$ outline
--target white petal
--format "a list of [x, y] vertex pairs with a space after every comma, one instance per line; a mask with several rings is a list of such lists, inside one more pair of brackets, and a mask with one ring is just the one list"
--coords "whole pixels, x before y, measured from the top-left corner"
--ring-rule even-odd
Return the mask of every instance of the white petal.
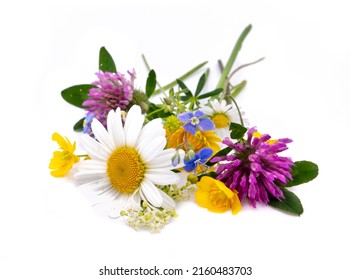
[[184, 166], [183, 160], [185, 153], [183, 150], [178, 150], [178, 151], [180, 158], [180, 162], [178, 165], [174, 166], [172, 164], [172, 158], [175, 154], [175, 149], [167, 149], [160, 152], [157, 157], [156, 157], [149, 162], [147, 163], [147, 167], [151, 169], [160, 168], [165, 168], [169, 169], [180, 168]]
[[121, 210], [125, 209], [125, 208], [128, 203], [128, 202], [130, 195], [120, 193], [113, 190], [114, 191], [101, 195], [96, 202], [96, 206], [100, 206], [98, 207], [103, 208], [108, 212], [109, 217], [114, 218], [116, 218], [120, 216], [120, 214]]
[[175, 209], [175, 207], [176, 205], [174, 200], [168, 195], [165, 192], [161, 191], [160, 192], [160, 193], [163, 199], [162, 207], [166, 209]]
[[80, 187], [93, 191], [104, 192], [111, 188], [112, 187], [108, 178], [105, 178], [97, 180], [93, 181], [90, 181], [84, 184], [81, 184]]
[[[215, 99], [212, 103], [212, 106], [215, 112], [219, 112], [219, 114], [222, 110], [221, 109], [221, 105], [218, 100]], [[225, 103], [226, 105], [226, 101], [223, 100]]]
[[187, 183], [188, 173], [184, 170], [179, 173], [176, 173], [179, 178], [179, 182], [178, 182], [175, 184], [179, 187], [182, 187], [186, 185]]
[[98, 185], [102, 184], [107, 181], [105, 180], [108, 178], [99, 178], [95, 180], [85, 180], [85, 181], [80, 178], [79, 179], [77, 182], [78, 186], [84, 188], [95, 189]]
[[169, 158], [171, 160], [172, 157], [175, 153], [175, 149], [171, 148], [167, 149], [160, 151], [156, 159], [152, 160], [152, 162], [157, 160], [158, 158], [161, 162], [164, 158]]
[[110, 153], [115, 149], [115, 145], [112, 137], [111, 134], [108, 133], [104, 127], [97, 119], [93, 119], [91, 126], [93, 133], [96, 138], [101, 144], [105, 146], [105, 147]]
[[154, 170], [151, 171], [153, 172], [148, 172], [145, 174], [145, 178], [149, 180], [155, 184], [161, 185], [176, 184], [178, 181], [179, 183], [179, 177], [173, 172], [154, 172]]
[[229, 126], [222, 128], [215, 128], [214, 131], [217, 136], [223, 140], [226, 137], [230, 137], [230, 133]]
[[110, 210], [109, 208], [109, 212], [108, 215], [112, 218], [116, 218], [120, 217], [120, 212], [123, 210], [129, 209], [130, 201], [131, 196], [127, 194], [120, 194], [117, 199], [114, 200], [111, 205], [112, 206]]
[[172, 164], [171, 158], [165, 158], [165, 156], [161, 162], [161, 160], [157, 160], [155, 159], [150, 162], [147, 163], [147, 168], [153, 169], [162, 168], [170, 170], [171, 169], [175, 168]]
[[76, 173], [74, 175], [75, 178], [80, 181], [97, 180], [106, 178], [106, 172], [102, 170], [97, 171], [95, 170], [81, 170], [83, 171], [79, 171]]
[[96, 201], [96, 203], [102, 203], [106, 204], [115, 203], [116, 200], [119, 200], [122, 195], [122, 193], [118, 192], [115, 188], [111, 187], [109, 188], [108, 188], [103, 191], [99, 192]]
[[161, 207], [163, 200], [162, 195], [161, 197], [160, 191], [154, 184], [145, 178], [142, 183], [140, 193], [141, 197], [155, 207]]
[[201, 111], [207, 115], [210, 116], [212, 116], [214, 113], [213, 109], [208, 106], [205, 106], [201, 108]]
[[162, 124], [162, 120], [160, 118], [156, 118], [158, 119], [155, 119], [146, 124], [142, 129], [139, 135], [138, 140], [136, 144], [137, 147], [144, 142], [150, 141], [159, 136], [161, 136], [165, 137], [165, 131], [163, 128]]
[[130, 108], [130, 109], [127, 114], [125, 123], [124, 128], [126, 145], [131, 147], [135, 146], [142, 127], [144, 122], [144, 117], [141, 113], [141, 109], [139, 106], [135, 105]]
[[130, 197], [128, 203], [128, 209], [139, 210], [139, 211], [142, 210], [141, 206], [141, 202], [140, 189], [138, 189], [134, 191], [134, 192]]
[[152, 160], [158, 156], [159, 154], [164, 148], [166, 144], [166, 139], [163, 137], [158, 137], [154, 139], [152, 140], [154, 141], [140, 143], [138, 150], [141, 155], [142, 158], [146, 163]]
[[125, 135], [121, 117], [120, 108], [116, 108], [118, 109], [114, 112], [112, 109], [109, 113], [107, 119], [107, 125], [108, 131], [112, 137], [114, 141], [116, 147], [123, 146], [125, 145]]
[[78, 170], [106, 170], [106, 163], [105, 161], [93, 160], [86, 160], [79, 162], [78, 166]]
[[83, 169], [79, 170], [75, 175], [77, 177], [81, 176], [85, 174], [103, 174], [105, 178], [106, 176], [106, 170], [101, 169], [99, 170]]
[[105, 147], [95, 140], [89, 136], [85, 134], [81, 135], [81, 141], [83, 145], [84, 148], [89, 156], [93, 159], [104, 161], [108, 161], [107, 160], [110, 154], [106, 149]]

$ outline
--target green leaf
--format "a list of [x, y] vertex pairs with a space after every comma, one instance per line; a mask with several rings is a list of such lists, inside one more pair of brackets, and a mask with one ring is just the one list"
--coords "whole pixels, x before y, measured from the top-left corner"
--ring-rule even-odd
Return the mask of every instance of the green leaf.
[[202, 90], [205, 84], [206, 80], [206, 75], [204, 72], [200, 78], [198, 82], [197, 87], [195, 92], [195, 96], [198, 96], [199, 94]]
[[290, 213], [299, 215], [300, 216], [303, 212], [303, 207], [299, 198], [293, 193], [282, 187], [281, 189], [285, 197], [285, 199], [280, 201], [274, 198], [271, 198], [269, 205], [273, 207]]
[[80, 108], [86, 108], [81, 104], [88, 99], [88, 94], [90, 89], [98, 87], [90, 84], [80, 84], [82, 85], [77, 85], [64, 89], [61, 93], [62, 96], [64, 100], [71, 104]]
[[[193, 74], [203, 67], [203, 66], [207, 64], [208, 63], [207, 61], [198, 65], [184, 74], [185, 75], [180, 76], [178, 79], [182, 81], [188, 78]], [[158, 94], [159, 93], [167, 90], [177, 85], [177, 80], [175, 80], [170, 83], [166, 85], [161, 88], [157, 89], [154, 94]]]
[[222, 72], [222, 73], [216, 88], [223, 88], [229, 74], [237, 56], [239, 52], [246, 37], [249, 33], [252, 27], [251, 25], [248, 25], [243, 31], [236, 42], [228, 61]]
[[112, 57], [106, 49], [105, 47], [101, 47], [100, 49], [99, 56], [99, 69], [104, 72], [107, 72], [116, 73], [117, 71], [115, 64], [115, 63]]
[[295, 166], [292, 166], [292, 170], [291, 173], [293, 180], [288, 182], [285, 186], [286, 187], [290, 187], [306, 183], [312, 180], [318, 176], [318, 167], [315, 163], [308, 161], [296, 161], [298, 162], [294, 162]]
[[185, 84], [184, 82], [179, 79], [177, 79], [177, 82], [181, 89], [182, 89], [186, 96], [191, 97], [194, 95], [192, 93]]
[[217, 88], [219, 89], [216, 89], [212, 91], [198, 96], [197, 99], [203, 99], [208, 97], [212, 97], [217, 95], [221, 93], [224, 90], [221, 88]]
[[156, 74], [154, 70], [153, 69], [149, 71], [148, 77], [146, 83], [146, 93], [147, 97], [149, 97], [153, 94], [156, 87]]
[[232, 96], [232, 98], [236, 98], [240, 92], [244, 89], [247, 83], [246, 79], [245, 81], [244, 79], [242, 82], [232, 88], [231, 98]]
[[83, 131], [83, 125], [85, 118], [84, 116], [82, 119], [81, 119], [77, 122], [76, 123], [73, 128], [75, 130], [73, 131], [79, 132]]
[[200, 180], [203, 176], [207, 176], [213, 178], [214, 180], [217, 176], [218, 175], [214, 172], [208, 172], [210, 173], [205, 173], [198, 176], [198, 180]]
[[231, 123], [230, 126], [231, 134], [230, 132], [230, 137], [233, 139], [241, 139], [243, 137], [247, 130], [248, 129], [239, 124], [235, 123]]
[[183, 101], [188, 101], [190, 98], [191, 97], [185, 96], [180, 96], [180, 100]]
[[147, 120], [152, 120], [156, 118], [165, 118], [171, 115], [172, 115], [172, 113], [168, 111], [165, 111], [163, 106], [159, 104], [150, 103], [149, 106], [148, 114], [146, 116]]
[[[232, 149], [229, 147], [227, 147], [223, 149], [216, 153], [212, 158], [220, 156], [226, 156]], [[208, 166], [212, 166], [216, 163], [214, 163], [209, 160], [210, 161], [206, 162], [206, 165]]]

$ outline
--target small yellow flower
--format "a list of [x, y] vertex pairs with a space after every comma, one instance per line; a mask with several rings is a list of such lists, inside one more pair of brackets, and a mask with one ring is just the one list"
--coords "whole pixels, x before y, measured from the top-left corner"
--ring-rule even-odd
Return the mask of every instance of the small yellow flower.
[[[185, 130], [183, 127], [179, 127], [176, 131], [171, 132], [166, 125], [166, 136], [168, 141], [167, 148], [176, 148], [185, 142], [185, 139], [193, 148], [195, 153], [197, 153], [203, 148], [210, 148], [213, 150], [213, 154], [216, 154], [220, 149], [219, 142], [220, 144], [221, 140], [212, 130], [206, 131], [202, 131], [198, 130], [195, 135], [193, 135]], [[186, 148], [184, 145], [182, 148], [187, 152]]]
[[172, 115], [168, 117], [165, 122], [165, 125], [164, 125], [167, 131], [167, 133], [172, 133], [179, 129], [182, 125], [182, 123], [176, 116]]
[[51, 169], [54, 171], [51, 171], [51, 175], [55, 177], [62, 177], [72, 168], [73, 164], [77, 163], [79, 161], [79, 157], [73, 154], [76, 148], [76, 143], [71, 144], [67, 137], [64, 138], [59, 134], [55, 132], [52, 136], [52, 140], [57, 142], [60, 147], [61, 151], [55, 151], [49, 165], [49, 169]]
[[210, 211], [218, 213], [222, 213], [232, 209], [232, 214], [234, 215], [240, 212], [241, 208], [241, 204], [238, 195], [238, 191], [233, 191], [226, 187], [224, 183], [222, 182], [207, 176], [203, 176], [197, 184], [198, 188], [194, 196], [196, 201], [199, 206], [206, 208]]

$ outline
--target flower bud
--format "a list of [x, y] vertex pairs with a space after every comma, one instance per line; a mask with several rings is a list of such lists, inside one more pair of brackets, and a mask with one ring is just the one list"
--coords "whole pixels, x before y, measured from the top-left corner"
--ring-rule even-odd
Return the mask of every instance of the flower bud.
[[195, 157], [195, 153], [193, 149], [191, 149], [186, 153], [185, 158], [186, 159], [184, 160], [189, 161]]

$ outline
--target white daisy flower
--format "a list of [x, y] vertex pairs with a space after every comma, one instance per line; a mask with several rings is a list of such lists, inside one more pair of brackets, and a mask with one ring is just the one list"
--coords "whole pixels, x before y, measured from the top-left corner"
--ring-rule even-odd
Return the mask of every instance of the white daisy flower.
[[[216, 99], [210, 102], [209, 106], [204, 106], [201, 110], [214, 122], [215, 126], [214, 132], [222, 139], [229, 136], [229, 126], [231, 122], [238, 123], [240, 124], [241, 122], [238, 111], [234, 104], [228, 104], [224, 99], [220, 102]], [[244, 127], [245, 126], [249, 125], [247, 119], [243, 118]], [[244, 116], [244, 111], [240, 113]]]
[[161, 119], [155, 119], [143, 126], [144, 120], [140, 107], [135, 105], [130, 108], [123, 126], [120, 108], [110, 111], [107, 118], [107, 131], [97, 119], [92, 120], [91, 128], [96, 140], [86, 134], [82, 135], [82, 143], [91, 159], [83, 161], [78, 165], [78, 171], [75, 176], [81, 181], [82, 185], [100, 191], [98, 203], [112, 203], [112, 209], [111, 216], [119, 216], [121, 210], [128, 209], [141, 210], [141, 201], [145, 201], [153, 208], [175, 209], [175, 202], [155, 185], [176, 184], [179, 180], [177, 174], [171, 171], [173, 167], [171, 159], [175, 153], [174, 149], [163, 149], [166, 145], [165, 131]]

